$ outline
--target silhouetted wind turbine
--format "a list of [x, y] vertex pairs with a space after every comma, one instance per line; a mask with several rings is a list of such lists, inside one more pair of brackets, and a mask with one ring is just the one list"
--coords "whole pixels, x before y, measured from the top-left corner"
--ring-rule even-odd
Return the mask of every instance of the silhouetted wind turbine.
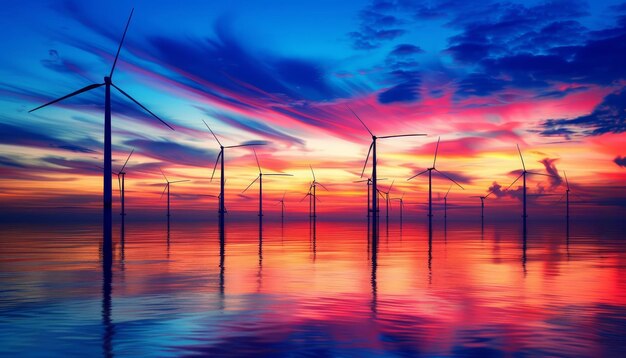
[[379, 191], [384, 195], [386, 207], [386, 219], [388, 222], [389, 216], [389, 210], [390, 202], [389, 204], [390, 199], [389, 195], [394, 183], [395, 183], [395, 179], [394, 179], [391, 184], [387, 190], [388, 191], [381, 191], [383, 190]]
[[161, 195], [161, 199], [166, 191], [167, 191], [167, 213], [168, 227], [169, 229], [170, 217], [170, 185], [175, 183], [186, 182], [191, 181], [189, 180], [185, 180], [169, 181], [167, 177], [165, 175], [161, 169], [161, 172], [166, 181], [166, 183], [163, 191]]
[[[367, 215], [369, 218], [369, 216], [372, 211], [370, 205], [371, 205], [370, 194], [371, 196], [370, 187], [372, 185], [372, 181], [370, 177], [366, 179], [354, 181], [355, 183], [366, 182], [367, 182], [367, 192], [368, 196], [367, 203]], [[379, 178], [378, 181], [385, 180], [387, 180], [387, 178]]]
[[432, 171], [435, 171], [447, 179], [451, 181], [462, 189], [465, 190], [461, 185], [451, 178], [440, 171], [436, 169], [435, 165], [437, 156], [439, 143], [441, 138], [439, 137], [436, 147], [433, 163], [433, 166], [407, 179], [408, 181], [424, 173], [428, 172], [429, 188], [429, 204], [428, 202], [429, 207], [428, 214], [429, 218], [432, 218]]
[[118, 181], [118, 185], [120, 192], [120, 199], [121, 211], [120, 215], [125, 216], [125, 174], [124, 169], [128, 162], [134, 151], [134, 147], [131, 151], [124, 164], [119, 171], [120, 172], [115, 173], [117, 177]]
[[447, 218], [447, 197], [452, 187], [452, 185], [451, 185], [445, 195], [443, 199], [444, 199], [444, 218]]
[[400, 223], [402, 226], [403, 216], [403, 209], [404, 203], [403, 199], [405, 195], [405, 193], [402, 193], [402, 196], [399, 198], [393, 198], [390, 200], [397, 200], [399, 201], [400, 213]]
[[506, 191], [512, 187], [520, 178], [523, 178], [523, 215], [522, 215], [524, 223], [524, 228], [526, 223], [527, 213], [527, 195], [526, 176], [527, 174], [536, 175], [540, 175], [544, 176], [553, 177], [552, 175], [534, 172], [528, 171], [526, 170], [525, 165], [521, 151], [517, 143], [518, 154], [519, 153], [523, 168], [522, 173], [504, 190]]
[[285, 191], [281, 199], [279, 200], [278, 201], [279, 204], [281, 204], [281, 219], [284, 219], [284, 213], [285, 205], [284, 201], [286, 193]]
[[220, 147], [220, 151], [216, 159], [216, 160], [211, 177], [210, 182], [212, 182], [218, 162], [220, 163], [220, 193], [218, 197], [219, 199], [219, 207], [218, 211], [221, 219], [223, 220], [225, 212], [226, 214], [224, 193], [225, 189], [225, 182], [224, 149], [231, 148], [260, 145], [265, 145], [265, 143], [253, 143], [243, 144], [228, 146], [223, 146], [215, 134], [204, 120], [202, 120], [211, 133], [217, 142]]
[[59, 98], [28, 111], [31, 112], [74, 96], [100, 87], [105, 85], [105, 102], [104, 125], [104, 149], [103, 186], [103, 223], [104, 237], [109, 245], [112, 238], [111, 234], [112, 216], [112, 175], [111, 140], [111, 105], [110, 92], [112, 86], [122, 94], [172, 130], [173, 128], [112, 82], [112, 78], [119, 55], [134, 11], [134, 8], [130, 14], [109, 75], [104, 77], [104, 83], [92, 84]]
[[481, 202], [481, 225], [485, 224], [484, 223], [484, 200], [488, 197], [493, 193], [493, 191], [489, 191], [485, 196], [470, 196], [480, 198]]
[[[348, 107], [348, 108], [365, 128], [371, 136], [372, 140], [371, 144], [369, 148], [365, 163], [362, 172], [361, 177], [363, 177], [364, 172], [368, 162], [370, 153], [372, 153], [372, 167], [371, 184], [372, 188], [371, 203], [371, 209], [373, 217], [376, 218], [378, 212], [377, 197], [378, 193], [377, 184], [377, 158], [376, 143], [377, 139], [383, 139], [401, 137], [426, 136], [426, 134], [408, 134], [398, 135], [382, 136], [378, 137], [374, 135], [371, 131], [360, 118], [352, 109]], [[374, 224], [377, 222], [374, 220]], [[376, 231], [374, 229], [374, 234]]]
[[[327, 188], [322, 184], [316, 181], [316, 178], [311, 165], [310, 167], [312, 174], [313, 180], [310, 185], [308, 193], [310, 202], [309, 201], [310, 207], [310, 217], [316, 217], [316, 199], [319, 200], [316, 196], [316, 189], [317, 185], [319, 185], [327, 191]], [[312, 208], [312, 213], [311, 211]]]
[[263, 176], [293, 176], [292, 174], [278, 173], [263, 173], [255, 150], [253, 148], [253, 151], [257, 164], [259, 170], [259, 174], [242, 192], [242, 194], [246, 192], [258, 179], [259, 183], [259, 217], [263, 217], [262, 196], [262, 180]]

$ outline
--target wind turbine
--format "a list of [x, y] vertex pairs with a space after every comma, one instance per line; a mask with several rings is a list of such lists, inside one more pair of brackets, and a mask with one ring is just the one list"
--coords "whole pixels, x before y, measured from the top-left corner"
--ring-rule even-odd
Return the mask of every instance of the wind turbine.
[[263, 176], [293, 176], [292, 174], [278, 173], [263, 173], [255, 150], [253, 149], [254, 154], [257, 164], [259, 170], [259, 174], [242, 192], [242, 194], [246, 192], [258, 179], [259, 183], [259, 217], [263, 217], [262, 196], [262, 180]]
[[282, 197], [278, 202], [277, 204], [281, 204], [281, 219], [284, 219], [284, 212], [285, 206], [284, 201], [286, 193], [285, 191]]
[[389, 210], [390, 202], [389, 204], [390, 199], [389, 195], [395, 181], [395, 179], [394, 179], [388, 189], [385, 191], [380, 190], [379, 192], [383, 194], [385, 199], [386, 209], [386, 219], [388, 222], [389, 216]]
[[266, 145], [263, 143], [255, 143], [243, 144], [228, 146], [223, 146], [215, 134], [204, 120], [202, 120], [211, 133], [217, 142], [220, 147], [220, 151], [216, 159], [211, 178], [210, 182], [212, 182], [218, 162], [220, 163], [220, 186], [219, 203], [219, 207], [218, 211], [221, 219], [223, 219], [226, 212], [225, 205], [224, 193], [225, 189], [225, 177], [224, 154], [224, 150], [228, 148], [233, 148], [249, 146], [262, 145]]
[[569, 216], [570, 218], [569, 209], [569, 195], [570, 189], [567, 177], [565, 171], [563, 171], [564, 177], [566, 181], [566, 191], [564, 195], [565, 195], [566, 199], [566, 219], [569, 224]]
[[402, 193], [402, 196], [398, 198], [393, 198], [389, 200], [397, 200], [399, 201], [400, 213], [400, 223], [402, 226], [403, 216], [403, 208], [404, 204], [403, 199], [405, 195], [405, 193]]
[[[312, 173], [313, 180], [310, 185], [308, 194], [309, 198], [310, 210], [310, 217], [316, 217], [316, 199], [319, 200], [316, 196], [316, 189], [317, 185], [319, 185], [327, 191], [327, 188], [322, 184], [316, 181], [316, 178], [314, 172], [311, 165], [310, 164], [310, 168]], [[311, 209], [312, 207], [312, 211], [311, 213]]]
[[484, 200], [488, 197], [493, 193], [493, 191], [489, 191], [486, 195], [482, 196], [471, 196], [474, 197], [480, 198], [481, 202], [481, 225], [485, 224], [484, 223]]
[[31, 110], [29, 112], [33, 112], [39, 109], [85, 92], [104, 86], [105, 90], [104, 130], [104, 140], [103, 193], [103, 223], [104, 237], [108, 247], [112, 238], [111, 234], [112, 218], [112, 168], [111, 145], [111, 86], [155, 118], [168, 127], [173, 130], [173, 128], [153, 113], [131, 96], [113, 83], [112, 79], [117, 61], [132, 17], [134, 9], [131, 12], [118, 48], [110, 73], [104, 77], [104, 83], [94, 84], [89, 85], [62, 97], [56, 99]]
[[409, 181], [414, 178], [424, 173], [428, 172], [429, 188], [429, 201], [428, 205], [429, 205], [428, 215], [432, 220], [432, 172], [433, 170], [452, 182], [464, 190], [462, 186], [454, 180], [440, 171], [436, 169], [435, 165], [438, 151], [438, 147], [440, 142], [440, 136], [439, 138], [436, 147], [433, 163], [432, 167], [425, 170], [407, 179]]
[[445, 195], [443, 199], [444, 199], [444, 219], [447, 219], [447, 197], [452, 187], [452, 185], [451, 185]]
[[126, 215], [125, 210], [125, 174], [124, 169], [128, 162], [134, 151], [134, 147], [131, 151], [124, 164], [121, 168], [117, 173], [113, 172], [117, 177], [118, 181], [118, 185], [120, 192], [120, 199], [121, 211], [120, 215], [124, 216]]
[[[377, 217], [378, 209], [377, 197], [378, 193], [377, 184], [377, 157], [376, 144], [378, 139], [383, 139], [401, 137], [426, 136], [426, 134], [408, 134], [398, 135], [382, 136], [378, 137], [374, 135], [371, 131], [360, 118], [352, 109], [348, 107], [348, 108], [365, 128], [371, 136], [372, 140], [371, 144], [369, 148], [365, 163], [362, 171], [361, 178], [362, 178], [366, 167], [369, 160], [370, 153], [372, 153], [372, 173], [371, 178], [372, 194], [370, 198], [371, 200], [371, 210], [373, 217]], [[373, 223], [376, 223], [375, 219]]]
[[[367, 182], [367, 192], [368, 196], [367, 203], [367, 214], [368, 218], [371, 212], [372, 212], [371, 208], [370, 204], [371, 206], [370, 193], [371, 195], [370, 188], [371, 184], [372, 186], [372, 182], [371, 178], [368, 178], [366, 179], [354, 181], [355, 183], [366, 182]], [[383, 180], [387, 180], [387, 178], [380, 178], [378, 179], [379, 181]]]
[[186, 182], [191, 181], [189, 180], [185, 180], [169, 181], [167, 177], [165, 175], [162, 170], [160, 170], [162, 174], [166, 181], [166, 183], [163, 192], [162, 191], [161, 197], [161, 199], [167, 190], [167, 217], [168, 227], [169, 229], [170, 219], [170, 185], [175, 183]]
[[526, 222], [527, 214], [527, 193], [526, 178], [527, 174], [536, 175], [540, 175], [544, 176], [553, 177], [552, 175], [534, 172], [528, 171], [526, 170], [525, 165], [521, 151], [517, 143], [518, 154], [519, 153], [522, 164], [523, 169], [521, 174], [505, 189], [505, 191], [509, 190], [520, 178], [523, 178], [523, 213], [522, 217], [525, 225]]

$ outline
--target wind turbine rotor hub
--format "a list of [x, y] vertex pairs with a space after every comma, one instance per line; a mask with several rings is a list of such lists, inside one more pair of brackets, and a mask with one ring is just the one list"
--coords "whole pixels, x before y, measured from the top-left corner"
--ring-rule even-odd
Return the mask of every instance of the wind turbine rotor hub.
[[104, 80], [105, 84], [110, 84], [112, 83], [111, 78], [112, 77], [106, 76], [105, 75]]

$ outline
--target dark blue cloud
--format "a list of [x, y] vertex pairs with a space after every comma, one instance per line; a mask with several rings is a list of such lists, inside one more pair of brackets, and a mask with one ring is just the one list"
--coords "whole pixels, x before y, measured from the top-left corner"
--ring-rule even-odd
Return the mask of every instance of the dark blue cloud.
[[603, 100], [590, 114], [574, 118], [549, 119], [542, 123], [543, 131], [540, 133], [545, 136], [549, 136], [563, 132], [579, 132], [585, 135], [599, 135], [607, 133], [621, 133], [626, 131], [626, 88], [620, 91], [606, 96]]
[[374, 1], [364, 8], [359, 14], [360, 25], [358, 30], [347, 34], [353, 42], [353, 48], [360, 50], [371, 50], [379, 47], [384, 43], [396, 39], [407, 32], [401, 28], [403, 21], [391, 13], [396, 9], [397, 5], [395, 2], [387, 1]]
[[342, 91], [332, 86], [328, 81], [323, 64], [308, 60], [282, 57], [264, 53], [253, 53], [246, 45], [231, 34], [227, 19], [222, 19], [215, 24], [215, 38], [211, 39], [170, 38], [161, 36], [154, 36], [149, 39], [149, 46], [146, 50], [166, 66], [191, 75], [177, 78], [182, 82], [209, 94], [219, 96], [215, 92], [208, 89], [203, 84], [194, 82], [194, 77], [215, 84], [223, 88], [247, 95], [265, 97], [266, 100], [273, 100], [269, 95], [281, 94], [290, 99], [301, 100], [331, 100], [344, 95]]
[[400, 44], [395, 47], [394, 50], [391, 51], [389, 55], [392, 56], [407, 56], [419, 54], [426, 52], [418, 46], [413, 45], [409, 44]]
[[177, 165], [195, 166], [197, 167], [208, 166], [215, 161], [217, 153], [212, 150], [205, 150], [169, 141], [164, 139], [157, 141], [142, 139], [134, 139], [125, 141], [125, 145], [132, 147], [143, 155], [165, 162]]
[[70, 151], [84, 153], [97, 153], [96, 147], [97, 149], [101, 144], [88, 138], [81, 140], [82, 145], [72, 143], [42, 133], [5, 123], [0, 123], [0, 143], [12, 145], [42, 148], [56, 148]]
[[613, 160], [615, 164], [621, 167], [625, 167], [626, 169], [626, 157], [618, 156]]
[[457, 95], [464, 97], [469, 96], [487, 96], [504, 89], [509, 82], [480, 73], [473, 73], [460, 80], [457, 89]]
[[0, 155], [0, 166], [4, 167], [25, 168], [26, 166], [20, 162], [14, 159], [16, 159], [17, 158]]
[[382, 92], [378, 96], [378, 101], [383, 104], [388, 104], [398, 102], [413, 102], [420, 99], [419, 86], [420, 88], [421, 81], [419, 73], [414, 71], [404, 71], [398, 70], [391, 73], [394, 79], [400, 83]]

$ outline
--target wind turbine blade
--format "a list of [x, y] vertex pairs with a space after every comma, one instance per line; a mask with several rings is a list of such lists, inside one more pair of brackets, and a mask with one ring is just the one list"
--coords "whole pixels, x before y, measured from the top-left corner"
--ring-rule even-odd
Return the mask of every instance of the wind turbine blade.
[[302, 202], [305, 198], [306, 200], [307, 195], [308, 196], [312, 194], [309, 193], [305, 194], [305, 196], [298, 202]]
[[211, 177], [210, 182], [212, 182], [216, 169], [216, 167], [218, 163], [220, 158], [223, 154], [223, 149], [221, 149], [216, 159], [216, 160], [213, 171]]
[[318, 182], [316, 182], [316, 184], [321, 186], [321, 187], [327, 191], [329, 190], [322, 184]]
[[190, 180], [177, 180], [179, 181], [174, 181], [170, 182], [170, 184], [174, 183], [187, 182], [192, 181]]
[[286, 191], [285, 191], [282, 197], [281, 201], [284, 202], [285, 194], [286, 196]]
[[125, 38], [128, 28], [134, 11], [134, 7], [131, 11], [121, 40], [119, 44], [117, 52], [111, 69], [109, 77], [112, 78], [115, 67]]
[[320, 199], [316, 196], [315, 195], [315, 199], [321, 202], [321, 199]]
[[566, 186], [568, 191], [570, 189], [569, 186], [568, 180], [566, 174], [565, 170], [564, 172], [563, 170], [564, 177], [566, 181]]
[[258, 166], [259, 172], [260, 173], [262, 172], [261, 169], [257, 154], [256, 155], [256, 150], [255, 152], [254, 147], [253, 149], [254, 155]]
[[372, 142], [369, 148], [363, 168], [361, 175], [361, 179], [363, 177], [369, 158], [371, 152], [374, 144], [374, 142]]
[[451, 185], [445, 195], [444, 198], [448, 198], [447, 197], [452, 187], [452, 185]]
[[203, 118], [202, 122], [203, 121], [205, 125], [209, 130], [216, 140], [221, 147], [222, 147], [222, 144], [221, 143], [215, 134], [204, 120]]
[[407, 179], [407, 181], [409, 181], [414, 178], [427, 172], [429, 170], [427, 169]]
[[346, 106], [354, 115], [361, 123], [366, 129], [370, 134], [371, 136], [375, 136], [374, 135], [370, 130], [360, 118], [349, 106]]
[[382, 197], [385, 198], [385, 194], [384, 196], [385, 193], [380, 190], [377, 190], [378, 194]]
[[388, 193], [390, 192], [395, 182], [395, 179], [394, 179], [388, 189], [387, 192]]
[[223, 148], [233, 148], [240, 147], [253, 146], [266, 145], [266, 143], [253, 143], [249, 144], [242, 144], [238, 145], [226, 146]]
[[520, 156], [520, 160], [521, 159], [524, 171], [526, 170], [525, 167], [524, 161], [522, 155], [521, 151], [518, 144], [516, 144], [517, 146], [518, 152]]
[[520, 174], [516, 179], [503, 191], [506, 191], [512, 187], [524, 174], [524, 173]]
[[162, 193], [160, 197], [161, 200], [165, 192], [168, 187], [169, 183], [168, 181], [168, 184], [166, 184]]
[[169, 184], [169, 181], [165, 175], [161, 168], [159, 168], [159, 169], [164, 177], [167, 183], [168, 182]]
[[493, 191], [489, 191], [488, 194], [481, 198], [485, 199], [493, 193]]
[[316, 180], [314, 172], [311, 165], [310, 164], [311, 173], [312, 171], [313, 181], [315, 182]]
[[560, 203], [563, 198], [564, 198], [566, 194], [562, 194], [558, 200], [557, 199], [556, 203]]
[[463, 190], [465, 189], [457, 182], [442, 172], [436, 169], [433, 169], [438, 173], [446, 178], [451, 181], [458, 186]]
[[172, 127], [152, 112], [136, 100], [131, 96], [125, 92], [120, 88], [114, 84], [112, 82], [111, 85], [115, 88], [122, 94], [128, 98], [132, 101], [151, 115], [172, 130], [174, 130], [174, 128]]
[[246, 192], [260, 177], [261, 176], [257, 176], [256, 179], [253, 180], [244, 190], [243, 192], [242, 190], [242, 194]]
[[130, 153], [128, 157], [127, 158], [127, 159], [122, 167], [119, 172], [123, 172], [124, 169], [128, 162], [134, 151], [134, 148], [133, 148]]
[[378, 137], [376, 138], [383, 139], [389, 138], [406, 137], [422, 136], [426, 136], [426, 134], [403, 134], [401, 135], [396, 135], [384, 136]]
[[54, 100], [30, 110], [29, 113], [30, 113], [47, 106], [58, 102], [71, 97], [79, 94], [99, 87], [105, 84], [103, 83], [101, 84], [92, 84], [73, 92], [69, 94]]
[[440, 142], [440, 138], [439, 136], [438, 141], [436, 147], [434, 158], [433, 165], [432, 167], [435, 168], [435, 165], [438, 152], [438, 147]]

